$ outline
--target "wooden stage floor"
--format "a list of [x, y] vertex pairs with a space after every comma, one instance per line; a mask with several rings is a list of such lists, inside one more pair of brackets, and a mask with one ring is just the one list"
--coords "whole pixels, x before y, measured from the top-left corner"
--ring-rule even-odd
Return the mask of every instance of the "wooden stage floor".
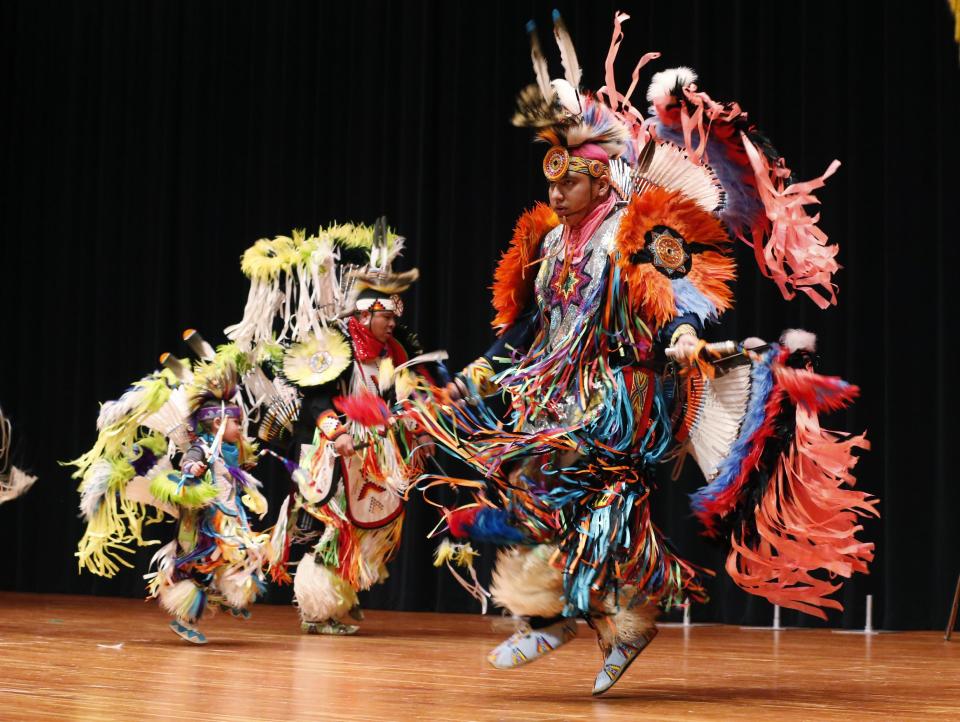
[[890, 634], [868, 638], [807, 629], [775, 633], [726, 627], [665, 628], [610, 694], [596, 699], [589, 694], [600, 659], [591, 631], [584, 626], [578, 639], [544, 659], [518, 670], [498, 671], [486, 666], [485, 653], [507, 633], [492, 629], [491, 617], [370, 611], [359, 635], [345, 638], [302, 636], [292, 607], [255, 606], [253, 620], [242, 622], [219, 615], [203, 624], [210, 642], [206, 647], [192, 647], [171, 634], [157, 605], [137, 600], [0, 593], [0, 719], [143, 720], [163, 719], [248, 720], [619, 720], [960, 719], [960, 639], [948, 643], [936, 632]]

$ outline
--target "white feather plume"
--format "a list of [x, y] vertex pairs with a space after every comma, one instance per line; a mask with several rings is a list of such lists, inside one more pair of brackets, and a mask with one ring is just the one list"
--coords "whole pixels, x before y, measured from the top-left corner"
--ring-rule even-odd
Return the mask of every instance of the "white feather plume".
[[562, 79], [556, 79], [551, 82], [552, 88], [564, 109], [572, 115], [580, 115], [582, 108], [579, 93], [576, 87], [566, 80]]
[[172, 391], [166, 403], [158, 410], [143, 420], [143, 425], [165, 436], [180, 451], [184, 451], [190, 446], [189, 423], [190, 413], [186, 396], [186, 386], [181, 386]]
[[123, 393], [119, 399], [107, 401], [101, 407], [96, 426], [97, 430], [101, 431], [128, 416], [136, 409], [147, 392], [146, 388], [139, 386], [133, 386]]
[[582, 73], [572, 39], [559, 12], [554, 11], [554, 33], [560, 52], [561, 60], [565, 73], [565, 78], [573, 88], [580, 88]]
[[0, 473], [0, 504], [14, 499], [27, 492], [37, 479], [36, 475], [31, 475], [24, 472], [15, 466], [11, 466], [8, 473]]
[[87, 522], [92, 519], [107, 491], [113, 472], [113, 467], [108, 460], [101, 458], [94, 463], [85, 474], [81, 490], [80, 510]]
[[694, 70], [685, 66], [681, 66], [664, 70], [654, 74], [648, 89], [646, 97], [649, 102], [657, 104], [667, 104], [672, 97], [674, 89], [679, 85], [684, 87], [696, 81], [698, 76]]
[[803, 329], [788, 329], [783, 332], [780, 339], [780, 343], [792, 353], [801, 350], [813, 353], [816, 349], [816, 335]]

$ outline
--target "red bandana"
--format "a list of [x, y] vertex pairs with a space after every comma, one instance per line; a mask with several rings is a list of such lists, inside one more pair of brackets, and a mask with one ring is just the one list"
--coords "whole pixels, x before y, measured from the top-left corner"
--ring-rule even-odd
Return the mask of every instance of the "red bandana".
[[384, 343], [377, 340], [366, 326], [362, 324], [355, 318], [350, 318], [348, 324], [348, 330], [351, 337], [355, 358], [362, 363], [389, 355], [394, 364], [398, 365], [407, 361], [407, 354], [399, 343], [392, 336]]

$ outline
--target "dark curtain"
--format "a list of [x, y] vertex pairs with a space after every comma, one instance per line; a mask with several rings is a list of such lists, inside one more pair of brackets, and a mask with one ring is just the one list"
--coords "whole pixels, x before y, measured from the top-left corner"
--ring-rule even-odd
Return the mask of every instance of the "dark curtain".
[[[178, 334], [196, 326], [214, 343], [241, 315], [247, 289], [237, 258], [254, 239], [349, 219], [370, 222], [382, 212], [411, 241], [406, 263], [420, 267], [423, 279], [409, 295], [410, 318], [428, 349], [447, 348], [456, 367], [474, 358], [492, 339], [488, 284], [519, 211], [546, 196], [540, 165], [543, 149], [509, 124], [515, 92], [532, 79], [524, 22], [535, 17], [549, 41], [550, 2], [59, 2], [20, 0], [2, 6], [2, 214], [0, 402], [14, 424], [15, 462], [41, 476], [27, 497], [0, 507], [0, 589], [138, 596], [152, 549], [133, 556], [134, 568], [109, 581], [78, 573], [73, 552], [82, 530], [74, 481], [59, 463], [90, 448], [98, 405], [150, 370], [163, 350], [184, 354]], [[957, 146], [960, 74], [950, 12], [944, 2], [758, 2], [558, 2], [577, 44], [586, 87], [599, 87], [615, 9], [630, 11], [617, 77], [625, 84], [636, 58], [653, 49], [664, 54], [642, 78], [639, 100], [653, 71], [686, 63], [700, 71], [700, 87], [719, 100], [736, 99], [766, 129], [801, 179], [819, 175], [835, 156], [844, 164], [822, 192], [822, 227], [841, 245], [840, 305], [822, 312], [804, 298], [786, 303], [741, 247], [737, 308], [711, 333], [712, 338], [777, 337], [783, 328], [804, 327], [819, 334], [822, 372], [841, 375], [863, 387], [855, 408], [828, 420], [836, 429], [868, 429], [873, 447], [858, 466], [859, 486], [882, 497], [883, 521], [867, 523], [863, 533], [878, 549], [871, 575], [848, 581], [839, 596], [847, 611], [830, 615], [833, 625], [862, 626], [865, 594], [874, 594], [877, 623], [887, 628], [940, 627], [960, 565], [960, 534], [954, 521], [960, 494], [952, 465], [958, 400], [948, 339], [955, 333], [959, 154]], [[416, 498], [410, 504], [403, 547], [386, 584], [368, 595], [368, 605], [408, 610], [472, 611], [478, 608], [445, 573], [431, 567], [433, 510]], [[698, 482], [690, 470], [677, 482], [664, 475], [654, 502], [659, 523], [687, 558], [718, 570], [709, 604], [694, 609], [694, 619], [769, 624], [771, 607], [736, 590], [722, 573], [722, 553], [699, 538], [685, 498]], [[264, 468], [275, 502], [287, 489], [280, 473]], [[786, 612], [785, 624], [813, 623]], [[270, 600], [286, 602], [290, 591], [277, 590]]]

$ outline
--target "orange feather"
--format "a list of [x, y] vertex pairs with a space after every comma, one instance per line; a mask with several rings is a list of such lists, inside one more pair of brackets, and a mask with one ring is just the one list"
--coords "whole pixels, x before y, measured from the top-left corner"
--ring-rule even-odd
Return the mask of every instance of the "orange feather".
[[524, 310], [532, 297], [537, 270], [534, 264], [541, 243], [545, 235], [559, 224], [559, 219], [549, 207], [542, 203], [538, 203], [530, 210], [525, 212], [517, 222], [509, 248], [503, 254], [495, 271], [493, 285], [493, 305], [497, 313], [491, 325], [501, 333], [506, 330]]

